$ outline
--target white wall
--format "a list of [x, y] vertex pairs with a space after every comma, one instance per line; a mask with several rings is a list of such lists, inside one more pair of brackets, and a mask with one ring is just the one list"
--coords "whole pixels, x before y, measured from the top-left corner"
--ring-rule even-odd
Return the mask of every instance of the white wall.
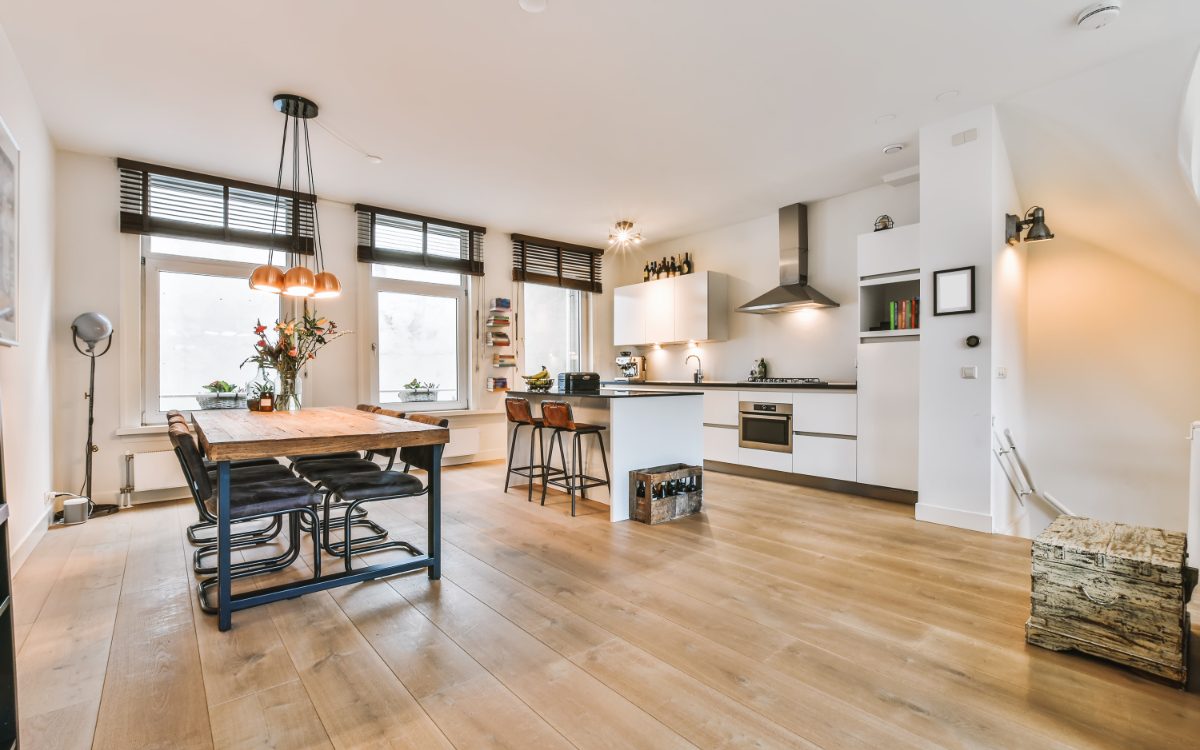
[[[112, 157], [59, 152], [57, 163], [58, 226], [53, 339], [55, 368], [61, 376], [54, 400], [54, 475], [57, 488], [78, 490], [83, 474], [83, 445], [86, 440], [86, 362], [71, 346], [69, 324], [78, 313], [93, 310], [109, 315], [116, 331], [112, 353], [98, 360], [95, 441], [99, 447], [94, 466], [94, 496], [98, 502], [114, 502], [124, 478], [124, 452], [170, 449], [164, 434], [139, 430], [142, 408], [141, 305], [142, 295], [138, 236], [119, 233], [116, 165]], [[369, 369], [374, 363], [369, 347], [370, 320], [367, 311], [368, 268], [356, 260], [354, 211], [349, 204], [322, 200], [319, 206], [327, 264], [343, 283], [343, 296], [319, 303], [321, 312], [355, 333], [328, 346], [311, 366], [303, 388], [306, 406], [351, 405], [368, 400]], [[500, 413], [503, 395], [484, 392], [492, 355], [474, 336], [474, 314], [472, 310], [472, 413], [452, 418], [451, 428], [478, 428], [481, 432], [480, 460], [504, 456], [504, 425]], [[512, 296], [511, 247], [508, 231], [489, 228], [483, 248], [487, 277], [473, 281], [482, 297]], [[40, 295], [49, 306], [49, 293]]]
[[55, 152], [36, 103], [6, 36], [0, 29], [0, 115], [20, 149], [19, 163], [19, 256], [18, 263], [19, 347], [0, 347], [0, 397], [3, 401], [5, 491], [11, 514], [8, 531], [14, 564], [18, 566], [46, 530], [46, 493], [51, 489], [52, 459], [51, 395], [55, 386], [49, 348], [53, 294]]
[[[1054, 241], [1032, 245], [1029, 254], [1029, 432], [1027, 457], [1035, 481], [1076, 513], [1103, 519], [1181, 530], [1187, 529], [1188, 426], [1200, 417], [1200, 296], [1177, 280], [1166, 278], [1117, 254], [1061, 234]], [[1030, 523], [1035, 534], [1050, 518], [1037, 507]]]
[[[858, 306], [857, 235], [871, 230], [878, 215], [887, 213], [900, 225], [920, 221], [917, 184], [895, 188], [883, 185], [808, 204], [810, 251], [810, 284], [842, 305], [838, 308], [765, 315], [736, 313], [731, 310], [778, 285], [779, 235], [777, 212], [756, 219], [648, 246], [643, 250], [618, 257], [610, 253], [605, 259], [606, 273], [613, 287], [641, 281], [645, 261], [691, 251], [697, 270], [721, 272], [729, 276], [730, 327], [728, 341], [700, 345], [696, 353], [681, 344], [645, 351], [651, 380], [689, 380], [693, 367], [683, 363], [688, 354], [699, 353], [708, 380], [743, 380], [759, 357], [765, 357], [773, 375], [797, 377], [817, 377], [832, 381], [854, 381], [859, 319]], [[616, 374], [612, 359], [618, 349], [611, 346], [611, 294], [604, 294], [603, 310], [610, 327], [598, 341], [597, 352], [609, 352], [596, 362], [599, 371], [608, 378]]]
[[[992, 497], [996, 485], [992, 474], [991, 425], [995, 406], [1002, 410], [1001, 421], [1020, 425], [1020, 388], [996, 387], [997, 395], [993, 398], [994, 367], [1007, 367], [1019, 379], [1022, 366], [1020, 263], [1010, 270], [1011, 278], [995, 279], [996, 267], [1005, 256], [1003, 211], [1017, 211], [1015, 190], [994, 109], [990, 105], [920, 129], [922, 237], [922, 296], [928, 313], [922, 316], [919, 452], [919, 495], [916, 518], [985, 531], [996, 530]], [[976, 313], [934, 317], [933, 274], [936, 270], [975, 266]], [[974, 139], [954, 146], [953, 135], [974, 130]], [[974, 366], [978, 371], [978, 379], [963, 379], [961, 368]], [[972, 334], [982, 338], [979, 347], [969, 348], [964, 341]]]

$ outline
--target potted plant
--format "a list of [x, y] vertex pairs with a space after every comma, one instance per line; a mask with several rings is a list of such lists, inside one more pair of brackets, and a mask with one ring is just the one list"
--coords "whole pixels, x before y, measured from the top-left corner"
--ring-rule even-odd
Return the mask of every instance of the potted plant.
[[201, 387], [209, 394], [197, 396], [197, 400], [201, 409], [236, 408], [244, 403], [243, 395], [235, 385], [223, 380], [215, 380]]
[[431, 382], [422, 382], [414, 378], [413, 380], [403, 386], [407, 393], [405, 399], [407, 401], [435, 401], [437, 398], [438, 384]]
[[[274, 369], [278, 374], [279, 381], [274, 406], [275, 410], [292, 410], [301, 408], [301, 397], [299, 389], [299, 372], [307, 362], [316, 358], [316, 352], [346, 332], [338, 330], [336, 323], [310, 313], [306, 310], [300, 319], [278, 321], [272, 326], [265, 325], [258, 321], [254, 331], [259, 338], [255, 345], [255, 354], [244, 361], [243, 365], [250, 362], [257, 364], [260, 369]], [[274, 341], [270, 338], [269, 333], [274, 335]]]

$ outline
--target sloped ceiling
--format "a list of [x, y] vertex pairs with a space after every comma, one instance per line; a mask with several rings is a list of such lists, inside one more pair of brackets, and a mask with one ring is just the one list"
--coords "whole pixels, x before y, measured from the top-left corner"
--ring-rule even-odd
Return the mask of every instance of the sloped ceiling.
[[1189, 144], [1189, 127], [1200, 113], [1189, 111], [1200, 102], [1187, 96], [1195, 72], [1200, 39], [1188, 38], [1165, 44], [1050, 83], [998, 104], [997, 109], [1019, 191], [1025, 203], [1045, 206], [1048, 225], [1058, 234], [1071, 235], [1125, 256], [1200, 292], [1200, 203], [1195, 192], [1190, 153], [1181, 154], [1181, 145]]
[[[1077, 31], [1071, 21], [1087, 0], [1005, 0], [1001, 2], [854, 0], [724, 2], [691, 0], [552, 0], [542, 15], [521, 12], [517, 0], [356, 0], [213, 0], [187, 3], [158, 0], [6, 0], [0, 4], [0, 23], [22, 62], [54, 138], [63, 149], [142, 159], [262, 182], [273, 181], [280, 123], [269, 99], [280, 90], [304, 94], [322, 105], [321, 121], [386, 162], [373, 166], [320, 129], [313, 135], [319, 191], [330, 198], [371, 203], [585, 243], [602, 243], [614, 220], [631, 218], [654, 241], [766, 214], [787, 203], [824, 198], [877, 183], [881, 175], [916, 163], [915, 133], [922, 125], [1100, 65], [1200, 28], [1200, 4], [1191, 0], [1130, 1], [1119, 23], [1096, 34]], [[891, 141], [909, 144], [902, 154], [885, 158], [880, 149]], [[955, 100], [936, 102], [940, 91], [960, 90]]]

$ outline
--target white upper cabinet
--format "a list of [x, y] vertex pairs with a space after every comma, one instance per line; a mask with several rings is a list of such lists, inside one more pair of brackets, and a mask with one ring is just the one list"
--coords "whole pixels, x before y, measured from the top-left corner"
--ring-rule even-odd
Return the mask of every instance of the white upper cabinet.
[[920, 224], [910, 224], [883, 231], [861, 234], [858, 238], [858, 275], [862, 279], [883, 275], [897, 274], [920, 269]]
[[722, 341], [728, 337], [728, 307], [727, 276], [713, 272], [698, 272], [682, 276], [619, 287], [614, 290], [614, 345], [642, 345], [697, 341]]

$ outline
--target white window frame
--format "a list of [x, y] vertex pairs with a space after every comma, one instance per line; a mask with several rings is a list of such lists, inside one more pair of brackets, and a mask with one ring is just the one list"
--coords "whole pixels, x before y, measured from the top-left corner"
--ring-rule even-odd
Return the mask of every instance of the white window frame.
[[[159, 354], [157, 350], [160, 340], [159, 275], [161, 271], [233, 278], [248, 279], [256, 264], [252, 263], [195, 258], [170, 254], [157, 254], [152, 251], [152, 236], [141, 236], [143, 302], [142, 309], [143, 339], [142, 343], [143, 383], [142, 423], [147, 425], [166, 423], [166, 414], [160, 408]], [[277, 319], [282, 319], [284, 299], [280, 296]]]
[[[578, 321], [580, 346], [579, 357], [579, 366], [581, 371], [593, 371], [591, 344], [592, 314], [592, 292], [580, 290], [567, 290], [577, 293], [579, 297]], [[519, 296], [517, 304], [518, 316], [518, 349], [520, 357], [520, 372], [532, 372], [538, 363], [526, 362], [526, 349], [525, 322], [528, 318], [529, 313], [527, 309], [525, 288], [531, 282], [520, 282], [516, 284]]]
[[[467, 410], [471, 401], [472, 371], [470, 324], [470, 277], [462, 274], [458, 285], [410, 281], [377, 276], [374, 272], [373, 264], [367, 264], [366, 272], [369, 279], [368, 324], [371, 336], [369, 346], [369, 400], [382, 406], [406, 412]], [[457, 399], [453, 401], [384, 401], [380, 388], [378, 349], [380, 339], [378, 302], [380, 293], [395, 293], [421, 296], [457, 299], [458, 345]]]

